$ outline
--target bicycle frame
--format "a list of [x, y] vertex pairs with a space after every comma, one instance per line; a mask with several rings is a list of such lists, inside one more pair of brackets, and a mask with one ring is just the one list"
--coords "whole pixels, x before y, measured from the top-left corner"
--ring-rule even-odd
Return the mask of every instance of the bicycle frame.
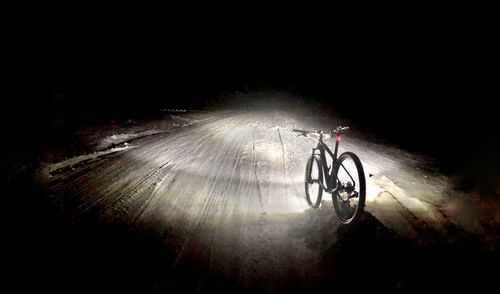
[[[316, 147], [312, 149], [312, 156], [315, 156], [316, 150], [320, 150], [319, 151], [320, 160], [322, 168], [323, 178], [326, 182], [326, 186], [323, 182], [319, 182], [320, 186], [328, 193], [334, 193], [338, 188], [338, 177], [334, 178], [334, 172], [333, 168], [336, 166], [338, 158], [338, 148], [340, 141], [340, 136], [336, 136], [335, 148], [333, 153], [323, 140], [323, 134], [319, 134], [320, 136], [317, 143]], [[332, 166], [331, 164], [332, 171], [330, 174], [329, 169], [326, 158], [326, 152], [332, 159]], [[353, 182], [355, 187], [356, 184], [353, 178], [344, 166], [341, 164], [342, 167], [346, 172], [349, 176]]]

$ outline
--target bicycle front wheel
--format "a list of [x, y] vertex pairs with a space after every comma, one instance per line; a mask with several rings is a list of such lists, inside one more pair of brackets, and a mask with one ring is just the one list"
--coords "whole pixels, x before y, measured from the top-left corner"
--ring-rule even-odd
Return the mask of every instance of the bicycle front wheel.
[[323, 176], [321, 166], [319, 159], [315, 156], [311, 155], [307, 162], [306, 166], [305, 175], [305, 186], [306, 198], [309, 205], [314, 208], [318, 208], [321, 202], [323, 190], [320, 184], [323, 182]]
[[360, 218], [364, 210], [366, 193], [366, 187], [365, 176], [362, 164], [357, 155], [351, 152], [345, 152], [339, 156], [334, 171], [334, 178], [336, 181], [337, 187], [336, 191], [332, 194], [333, 205], [338, 219], [342, 224], [348, 224], [357, 220]]

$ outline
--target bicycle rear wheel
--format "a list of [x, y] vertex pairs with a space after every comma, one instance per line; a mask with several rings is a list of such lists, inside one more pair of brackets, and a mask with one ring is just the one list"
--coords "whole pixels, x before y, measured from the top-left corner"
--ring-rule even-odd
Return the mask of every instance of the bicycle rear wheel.
[[333, 205], [338, 219], [341, 223], [346, 224], [357, 221], [361, 216], [364, 210], [366, 193], [366, 185], [363, 167], [361, 162], [357, 155], [351, 152], [345, 152], [339, 156], [334, 171], [334, 178], [337, 184], [337, 189], [332, 195]]
[[318, 208], [321, 202], [323, 190], [320, 184], [323, 182], [323, 176], [320, 162], [318, 158], [312, 155], [311, 155], [307, 162], [306, 166], [305, 175], [305, 186], [306, 198], [309, 205], [314, 208]]

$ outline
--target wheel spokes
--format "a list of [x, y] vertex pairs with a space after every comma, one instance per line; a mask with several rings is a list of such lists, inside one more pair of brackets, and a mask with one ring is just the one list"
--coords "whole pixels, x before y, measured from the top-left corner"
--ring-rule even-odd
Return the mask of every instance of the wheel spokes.
[[357, 168], [352, 160], [347, 159], [343, 161], [337, 175], [338, 185], [339, 185], [337, 195], [339, 212], [339, 217], [344, 220], [347, 221], [352, 218], [356, 214], [357, 210], [359, 195], [359, 187], [356, 183], [359, 181], [358, 177]]
[[353, 203], [348, 199], [349, 200], [342, 200], [344, 199], [340, 196], [337, 198], [340, 198], [339, 205], [340, 203], [339, 207], [341, 211], [341, 217], [346, 220], [352, 218], [356, 212], [357, 208], [357, 204]]

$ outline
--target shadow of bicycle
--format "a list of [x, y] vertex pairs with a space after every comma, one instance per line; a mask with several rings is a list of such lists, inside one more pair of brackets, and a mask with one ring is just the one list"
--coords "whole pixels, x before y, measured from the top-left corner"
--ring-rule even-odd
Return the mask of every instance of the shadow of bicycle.
[[[291, 237], [303, 240], [309, 249], [318, 254], [317, 270], [323, 275], [318, 278], [318, 287], [326, 292], [332, 292], [341, 289], [357, 290], [374, 289], [425, 289], [431, 287], [442, 289], [457, 289], [465, 287], [483, 288], [492, 283], [492, 275], [482, 264], [492, 263], [491, 260], [498, 260], [498, 256], [482, 247], [477, 237], [454, 225], [448, 226], [445, 235], [428, 228], [422, 234], [415, 238], [404, 237], [387, 228], [366, 210], [358, 222], [344, 226], [337, 221], [332, 205], [324, 202], [319, 209], [308, 209], [305, 213], [307, 220], [304, 225], [293, 229], [290, 233]], [[475, 269], [473, 272], [466, 269]]]

